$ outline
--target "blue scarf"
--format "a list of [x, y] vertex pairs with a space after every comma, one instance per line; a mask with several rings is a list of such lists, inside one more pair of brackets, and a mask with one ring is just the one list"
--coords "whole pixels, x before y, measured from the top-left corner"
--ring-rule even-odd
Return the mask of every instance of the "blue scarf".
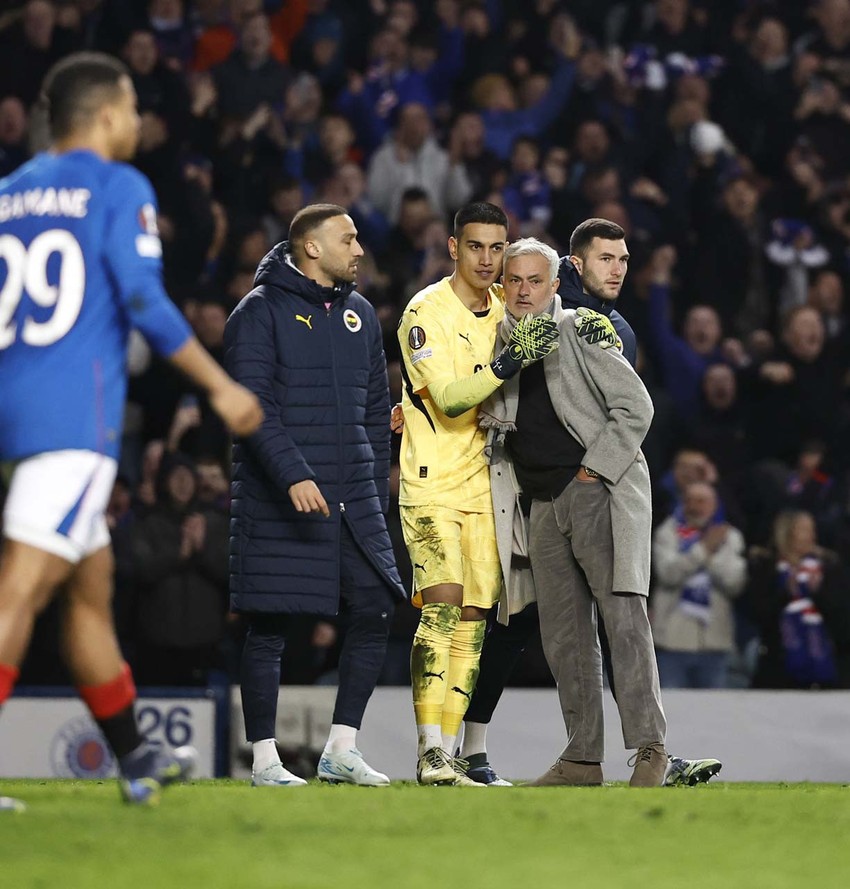
[[809, 555], [792, 567], [787, 561], [781, 560], [777, 563], [777, 579], [783, 598], [788, 603], [784, 606], [780, 619], [780, 630], [784, 656], [785, 669], [792, 680], [801, 686], [832, 685], [838, 680], [833, 644], [824, 625], [823, 618], [812, 597], [822, 581], [822, 562], [816, 555]]
[[[711, 618], [710, 600], [711, 580], [709, 573], [705, 568], [701, 567], [691, 574], [685, 581], [681, 590], [678, 605], [679, 609], [702, 624], [707, 625]], [[686, 521], [681, 507], [677, 507], [674, 513], [680, 553], [687, 552], [702, 539], [703, 530], [689, 525]]]

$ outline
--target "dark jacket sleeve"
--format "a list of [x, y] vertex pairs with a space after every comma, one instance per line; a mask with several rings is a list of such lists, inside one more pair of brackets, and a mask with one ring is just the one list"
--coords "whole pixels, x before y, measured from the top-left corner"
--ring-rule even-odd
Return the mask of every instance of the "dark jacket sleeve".
[[371, 365], [365, 417], [366, 431], [370, 440], [375, 459], [374, 475], [383, 514], [387, 514], [389, 507], [389, 479], [391, 446], [390, 415], [391, 410], [386, 362], [379, 325], [375, 323], [371, 349]]
[[245, 300], [229, 318], [225, 330], [224, 367], [233, 378], [256, 394], [262, 405], [265, 418], [259, 430], [243, 442], [280, 491], [286, 495], [293, 484], [316, 477], [280, 419], [281, 411], [274, 394], [274, 379], [277, 359], [274, 341], [274, 318], [266, 300], [258, 296]]

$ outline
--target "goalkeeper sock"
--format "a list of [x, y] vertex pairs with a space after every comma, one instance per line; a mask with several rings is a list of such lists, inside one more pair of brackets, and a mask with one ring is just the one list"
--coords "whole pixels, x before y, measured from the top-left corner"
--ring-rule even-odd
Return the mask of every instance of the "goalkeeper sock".
[[276, 743], [274, 738], [257, 741], [252, 743], [253, 759], [253, 771], [255, 774], [274, 764], [281, 762]]
[[452, 747], [445, 747], [449, 752], [454, 753], [454, 743], [474, 690], [480, 667], [480, 657], [486, 629], [486, 620], [459, 621], [451, 642], [449, 666], [446, 685], [446, 695], [442, 716], [441, 728], [445, 743], [449, 743]]
[[335, 753], [349, 750], [356, 747], [356, 737], [357, 729], [343, 724], [332, 724], [330, 729], [328, 738], [324, 748], [325, 752]]
[[467, 759], [474, 754], [487, 754], [486, 739], [488, 724], [465, 721], [463, 727], [462, 758]]
[[428, 726], [428, 731], [419, 731], [419, 753], [441, 743], [439, 727], [441, 723], [446, 692], [446, 679], [449, 666], [449, 654], [454, 634], [460, 621], [461, 607], [445, 603], [432, 603], [423, 606], [411, 652], [411, 681], [414, 710], [417, 727], [424, 729]]

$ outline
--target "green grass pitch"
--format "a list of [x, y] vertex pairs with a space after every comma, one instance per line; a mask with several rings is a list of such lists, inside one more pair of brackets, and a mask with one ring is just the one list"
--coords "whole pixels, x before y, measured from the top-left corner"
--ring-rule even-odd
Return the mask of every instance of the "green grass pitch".
[[522, 889], [620, 887], [627, 889], [763, 889], [846, 889], [850, 881], [850, 786], [711, 783], [700, 787], [634, 790], [618, 785], [599, 788], [421, 788], [404, 783], [381, 789], [347, 787], [251, 788], [241, 781], [200, 781], [168, 790], [157, 809], [132, 809], [119, 802], [115, 782], [1, 780], [0, 794], [24, 799], [29, 807], [22, 814], [0, 812], [0, 885], [5, 889], [153, 889], [321, 887], [422, 887], [444, 889], [515, 887]]

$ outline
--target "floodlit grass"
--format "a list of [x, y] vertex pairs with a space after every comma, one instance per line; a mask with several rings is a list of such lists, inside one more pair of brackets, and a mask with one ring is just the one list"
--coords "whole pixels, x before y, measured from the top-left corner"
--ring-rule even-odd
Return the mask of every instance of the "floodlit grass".
[[139, 810], [120, 804], [114, 782], [2, 780], [0, 794], [25, 799], [28, 809], [22, 814], [0, 813], [0, 884], [3, 888], [118, 889], [281, 887], [424, 887], [428, 889], [624, 887], [628, 889], [743, 887], [750, 889], [845, 889], [850, 883], [850, 787], [837, 785], [764, 785], [712, 783], [701, 787], [631, 790], [621, 785], [598, 788], [421, 788], [402, 783], [383, 789], [314, 786], [300, 789], [248, 787], [243, 781], [201, 781], [168, 790], [157, 810]]

